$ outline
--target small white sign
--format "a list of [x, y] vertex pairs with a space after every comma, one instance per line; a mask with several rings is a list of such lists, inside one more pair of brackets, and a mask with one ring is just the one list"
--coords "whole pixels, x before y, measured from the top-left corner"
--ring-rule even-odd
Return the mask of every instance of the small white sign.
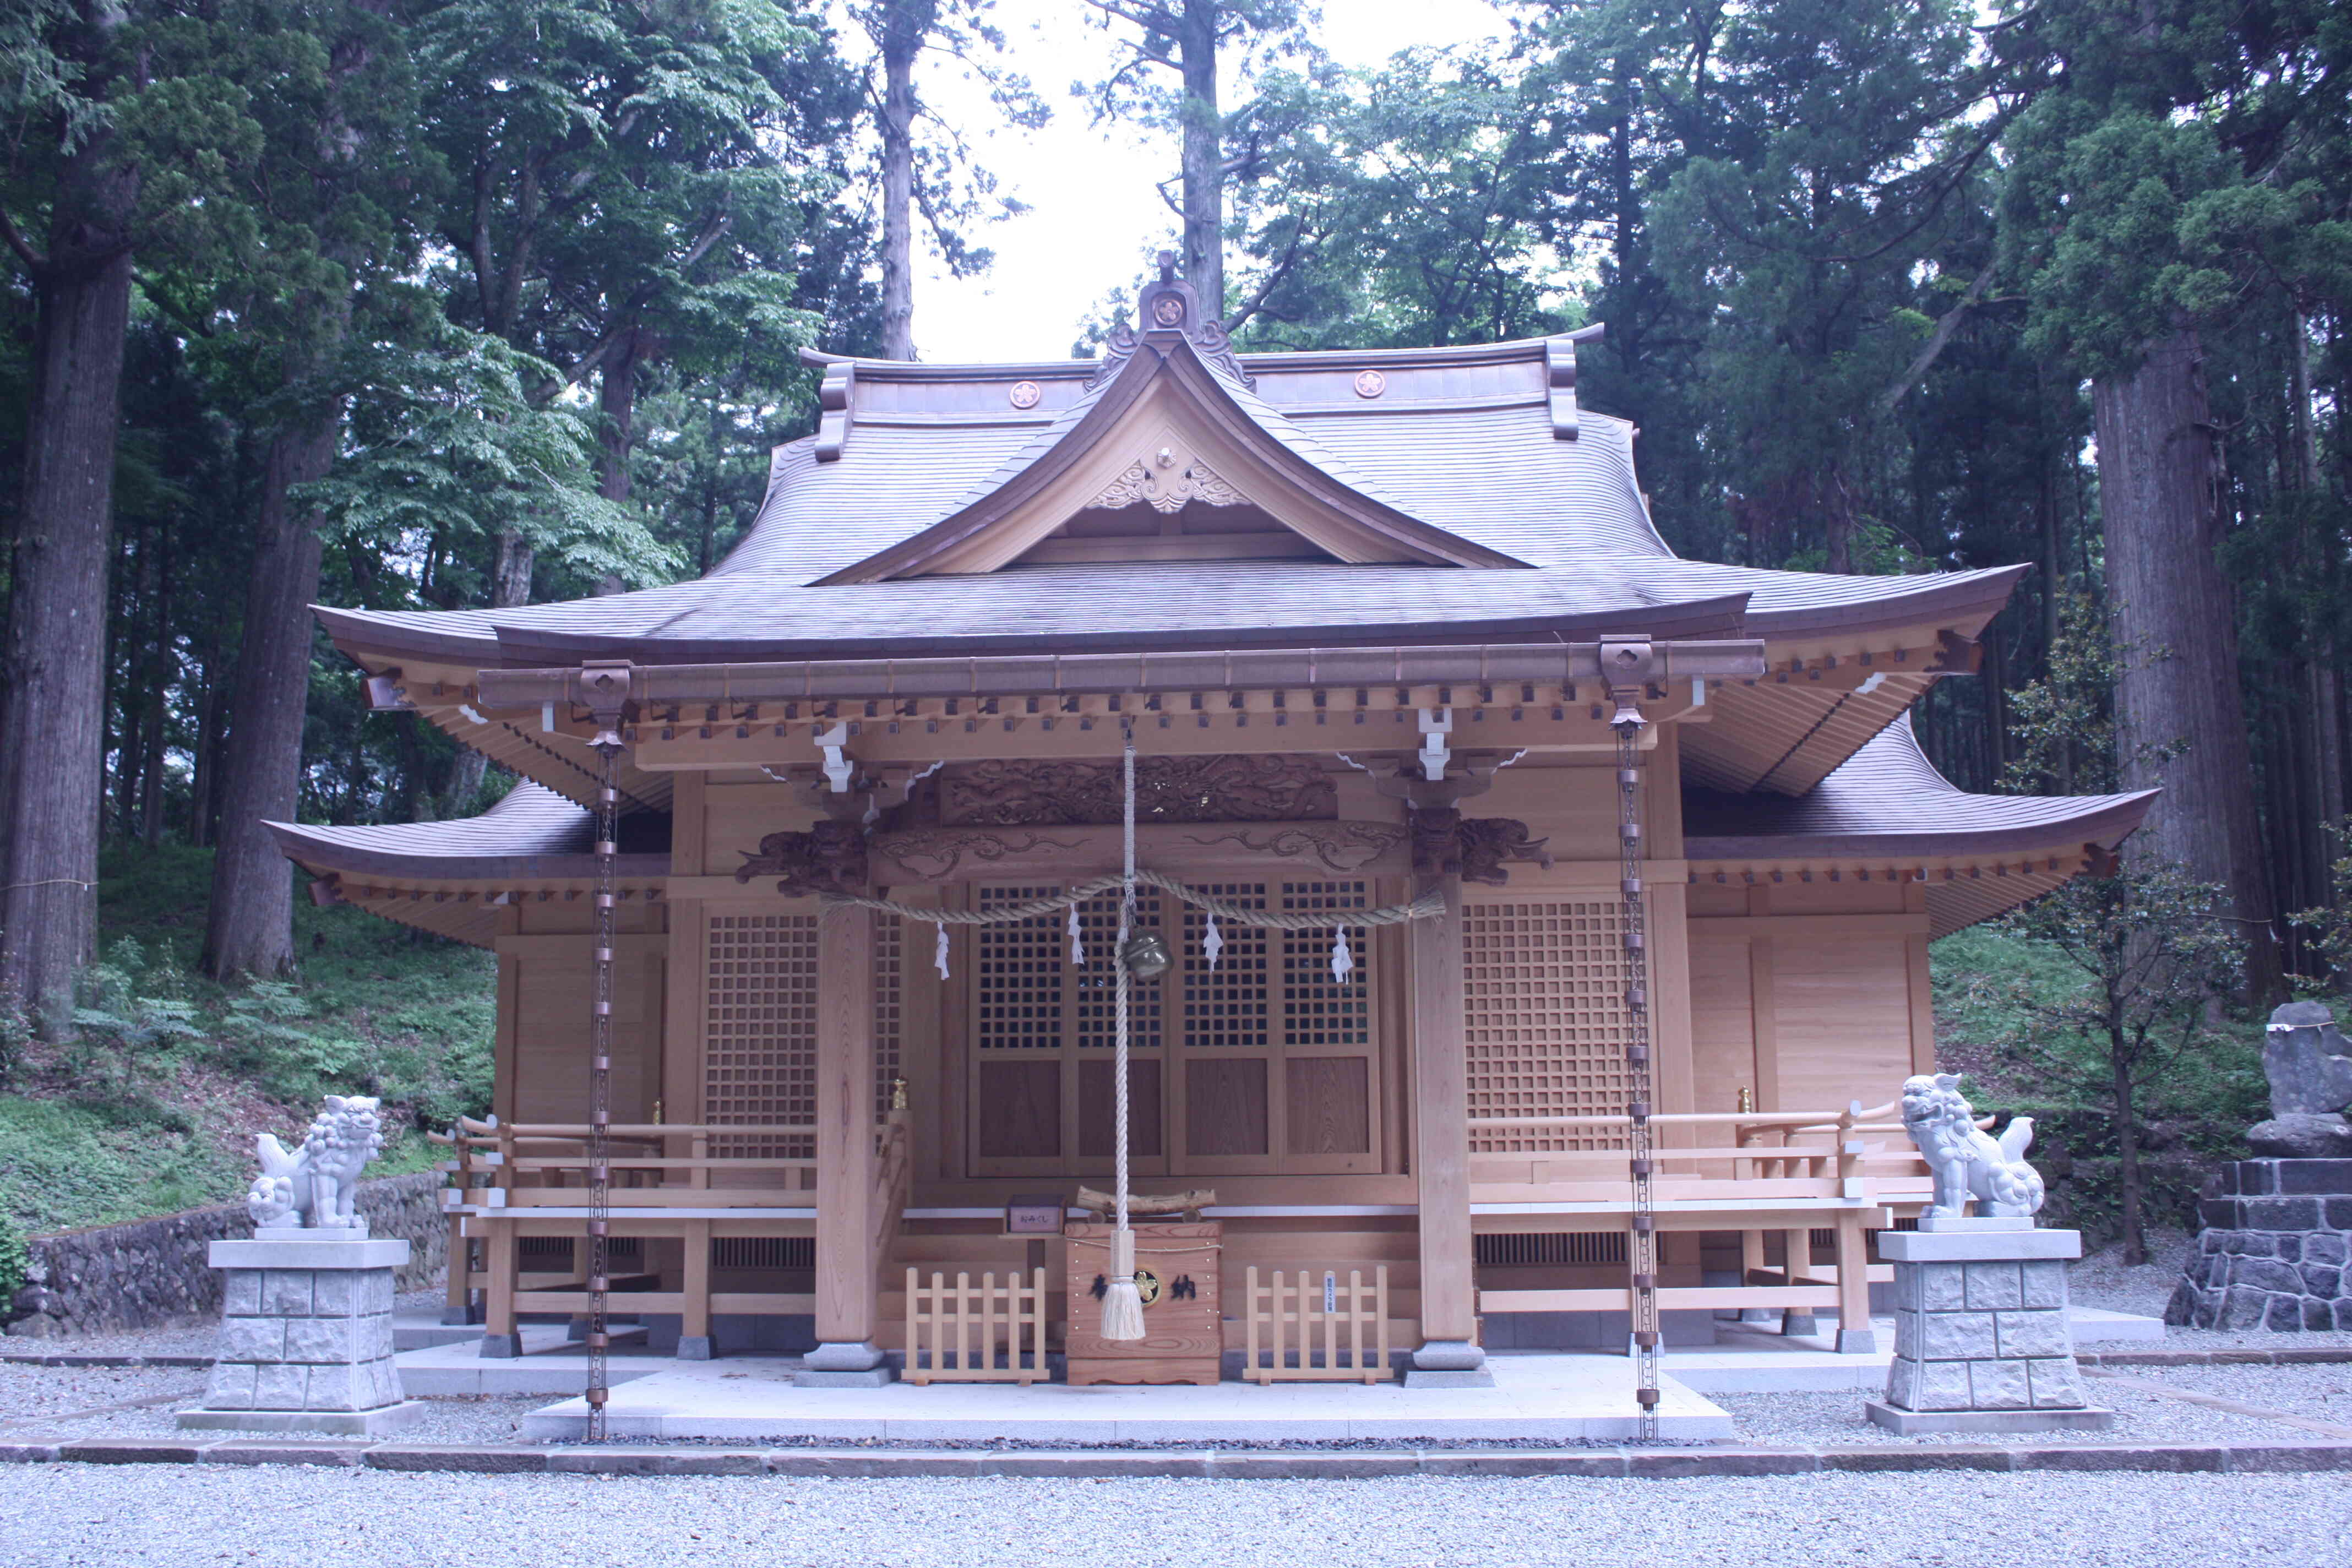
[[1337, 1288], [1336, 1272], [1327, 1271], [1323, 1282], [1323, 1310], [1328, 1315], [1335, 1312], [1337, 1305]]

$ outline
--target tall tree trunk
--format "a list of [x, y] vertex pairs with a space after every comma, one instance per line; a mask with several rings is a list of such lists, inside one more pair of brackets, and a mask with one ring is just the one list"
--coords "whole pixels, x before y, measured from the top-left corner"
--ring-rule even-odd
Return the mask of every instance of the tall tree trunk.
[[323, 478], [333, 462], [341, 421], [339, 408], [274, 438], [268, 452], [225, 771], [219, 844], [215, 861], [203, 967], [216, 978], [283, 976], [294, 969], [291, 868], [263, 823], [293, 819], [297, 811], [312, 642], [310, 606], [318, 593], [322, 548], [315, 514], [289, 500], [290, 489]]
[[168, 726], [167, 692], [177, 667], [172, 645], [172, 530], [167, 522], [156, 530], [158, 584], [154, 619], [153, 660], [143, 698], [147, 708], [144, 730], [146, 754], [142, 766], [139, 817], [141, 843], [151, 848], [159, 845], [163, 830], [163, 773]]
[[912, 331], [913, 127], [916, 107], [913, 81], [914, 62], [933, 19], [937, 0], [882, 0], [878, 40], [885, 83], [878, 127], [882, 155], [882, 354], [886, 359], [912, 361], [916, 356]]
[[[519, 531], [509, 530], [498, 535], [491, 585], [491, 605], [498, 608], [520, 606], [530, 602], [534, 550], [528, 538]], [[452, 768], [446, 795], [446, 809], [440, 815], [452, 816], [469, 814], [487, 776], [488, 758], [468, 746], [460, 750]]]
[[1183, 273], [1198, 293], [1204, 319], [1221, 320], [1224, 308], [1223, 265], [1223, 147], [1217, 71], [1218, 0], [1183, 0], [1178, 44], [1183, 92], [1180, 106]]
[[2254, 781], [2240, 686], [2233, 604], [2216, 553], [2221, 531], [2216, 456], [2198, 336], [2186, 329], [2155, 343], [2132, 374], [2095, 381], [2094, 404], [2108, 592], [2123, 658], [2116, 693], [2122, 779], [2128, 789], [2163, 787], [2168, 793], [2133, 843], [2139, 853], [2179, 863], [2193, 876], [2225, 888], [2248, 951], [2248, 990], [2264, 1006], [2283, 992], [2272, 898], [2256, 816]]
[[[632, 491], [631, 459], [634, 444], [634, 408], [635, 377], [643, 344], [643, 328], [628, 327], [618, 336], [605, 354], [600, 373], [600, 493], [604, 500], [619, 504], [628, 502]], [[595, 593], [605, 597], [625, 592], [625, 584], [617, 573], [601, 574]]]
[[6, 674], [12, 692], [0, 753], [11, 775], [5, 822], [0, 822], [0, 984], [37, 1012], [43, 1031], [54, 1037], [69, 1030], [74, 974], [95, 950], [97, 860], [104, 781], [105, 649], [113, 471], [132, 270], [125, 229], [138, 188], [135, 174], [120, 164], [112, 138], [101, 132], [73, 156], [60, 179], [48, 255], [34, 281], [37, 316], [22, 509], [12, 577]]
[[2116, 1101], [2116, 1129], [2119, 1158], [2118, 1183], [2123, 1260], [2127, 1267], [2137, 1267], [2148, 1262], [2142, 1215], [2142, 1194], [2135, 1093], [2128, 1058], [2120, 1040], [2111, 1039], [2112, 1091]]

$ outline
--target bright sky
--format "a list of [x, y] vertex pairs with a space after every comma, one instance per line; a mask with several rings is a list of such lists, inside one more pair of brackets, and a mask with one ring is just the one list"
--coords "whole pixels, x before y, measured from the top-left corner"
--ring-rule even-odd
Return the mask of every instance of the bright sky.
[[[975, 238], [996, 252], [994, 268], [977, 279], [953, 279], [933, 256], [919, 255], [914, 327], [919, 358], [936, 363], [1065, 358], [1091, 308], [1107, 291], [1131, 282], [1154, 250], [1174, 246], [1176, 224], [1153, 186], [1177, 171], [1174, 137], [1139, 133], [1124, 125], [1091, 126], [1088, 104], [1067, 91], [1071, 81], [1099, 79], [1112, 57], [1109, 37], [1086, 22], [1084, 0], [997, 0], [995, 18], [1006, 35], [1010, 67], [1026, 75], [1055, 112], [1051, 122], [1035, 132], [995, 126], [995, 110], [951, 59], [928, 55], [918, 84], [937, 110], [964, 127], [980, 162], [998, 174], [1001, 190], [1028, 203], [1032, 211], [988, 225]], [[1322, 0], [1322, 44], [1342, 65], [1370, 68], [1405, 48], [1499, 37], [1505, 23], [1486, 0]]]

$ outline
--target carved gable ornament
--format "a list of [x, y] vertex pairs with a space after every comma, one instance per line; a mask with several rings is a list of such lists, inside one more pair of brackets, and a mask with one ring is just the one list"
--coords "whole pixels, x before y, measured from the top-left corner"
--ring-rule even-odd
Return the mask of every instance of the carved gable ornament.
[[1163, 513], [1174, 513], [1193, 500], [1209, 506], [1236, 507], [1247, 504], [1247, 499], [1198, 458], [1181, 457], [1173, 447], [1162, 446], [1148, 459], [1138, 459], [1088, 504], [1093, 509], [1116, 510], [1144, 503]]
[[[1137, 765], [1137, 815], [1139, 823], [1186, 823], [1328, 820], [1337, 816], [1337, 795], [1329, 777], [1312, 761], [1270, 756], [1139, 757]], [[1006, 826], [1118, 823], [1121, 817], [1120, 768], [1117, 763], [1009, 760], [951, 767], [940, 777], [941, 820], [950, 826], [980, 825]]]

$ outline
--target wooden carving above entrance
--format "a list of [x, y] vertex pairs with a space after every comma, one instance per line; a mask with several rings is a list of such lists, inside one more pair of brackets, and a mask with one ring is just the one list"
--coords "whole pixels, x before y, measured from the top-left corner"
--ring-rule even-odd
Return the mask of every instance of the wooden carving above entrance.
[[1534, 838], [1525, 822], [1507, 818], [1468, 819], [1454, 809], [1423, 809], [1411, 813], [1412, 869], [1421, 874], [1458, 874], [1464, 880], [1498, 886], [1509, 883], [1506, 862], [1529, 862], [1549, 869], [1555, 863], [1545, 838]]
[[[1273, 822], [1336, 818], [1337, 795], [1329, 776], [1315, 763], [1281, 755], [1140, 757], [1137, 763], [1137, 816], [1139, 823]], [[1121, 770], [1118, 764], [1057, 761], [1003, 760], [949, 769], [940, 779], [941, 822], [950, 826], [982, 825], [1006, 826], [1117, 824], [1121, 818]]]
[[866, 838], [862, 825], [849, 821], [819, 821], [809, 831], [772, 833], [761, 837], [757, 852], [741, 851], [745, 861], [734, 872], [736, 881], [747, 883], [756, 877], [776, 876], [778, 892], [788, 897], [803, 897], [824, 892], [865, 893], [868, 881]]

